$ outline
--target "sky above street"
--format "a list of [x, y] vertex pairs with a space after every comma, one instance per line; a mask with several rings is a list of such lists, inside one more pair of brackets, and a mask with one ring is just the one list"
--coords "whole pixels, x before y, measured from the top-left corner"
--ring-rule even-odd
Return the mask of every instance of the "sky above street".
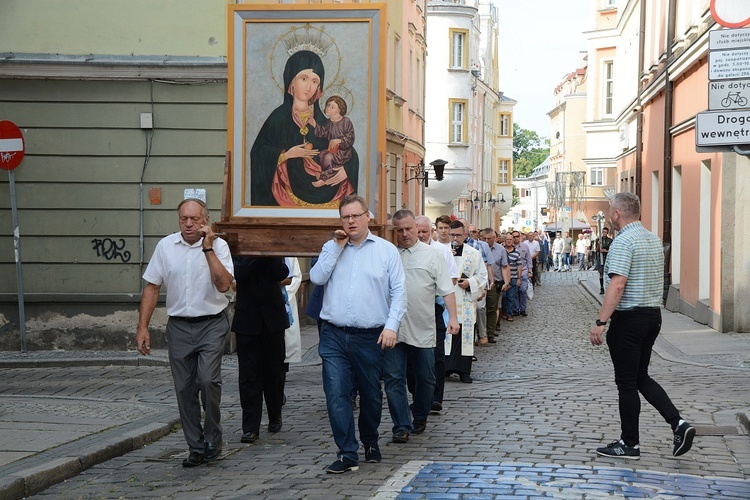
[[533, 130], [545, 137], [549, 137], [550, 130], [548, 113], [554, 105], [553, 91], [566, 75], [582, 65], [582, 51], [586, 51], [586, 39], [583, 32], [589, 29], [590, 5], [589, 0], [495, 0], [499, 15], [499, 42], [500, 88], [508, 97], [518, 101], [514, 111], [514, 121], [523, 128]]

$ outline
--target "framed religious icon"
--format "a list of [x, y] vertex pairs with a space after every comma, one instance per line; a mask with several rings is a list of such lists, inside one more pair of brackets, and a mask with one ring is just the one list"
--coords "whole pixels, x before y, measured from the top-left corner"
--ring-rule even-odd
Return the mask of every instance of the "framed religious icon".
[[385, 193], [378, 167], [385, 147], [385, 4], [274, 4], [270, 5], [228, 5], [229, 56], [228, 61], [228, 149], [221, 231], [231, 234], [230, 240], [238, 253], [316, 255], [333, 230], [340, 227], [338, 208], [340, 200], [351, 194], [358, 194], [366, 200], [373, 215], [375, 233], [385, 227], [379, 204]]

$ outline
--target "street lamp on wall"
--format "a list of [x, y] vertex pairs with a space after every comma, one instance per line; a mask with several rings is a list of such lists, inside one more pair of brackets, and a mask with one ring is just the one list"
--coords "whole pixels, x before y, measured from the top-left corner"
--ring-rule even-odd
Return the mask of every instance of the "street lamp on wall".
[[[479, 205], [482, 200], [480, 199], [478, 190], [473, 189], [469, 192], [469, 196], [472, 201], [475, 210], [479, 209]], [[472, 198], [472, 194], [474, 195]]]
[[488, 191], [484, 193], [483, 206], [490, 204], [493, 208], [497, 200], [494, 199], [491, 191]]
[[[423, 161], [420, 161], [420, 163], [416, 165], [410, 165], [410, 167], [413, 171], [414, 177], [409, 178], [405, 181], [418, 180], [422, 183], [424, 187], [428, 187], [429, 168], [424, 165]], [[448, 162], [442, 159], [438, 159], [431, 162], [429, 165], [432, 166], [432, 171], [434, 172], [435, 180], [440, 181], [444, 180], [444, 170], [445, 166]]]

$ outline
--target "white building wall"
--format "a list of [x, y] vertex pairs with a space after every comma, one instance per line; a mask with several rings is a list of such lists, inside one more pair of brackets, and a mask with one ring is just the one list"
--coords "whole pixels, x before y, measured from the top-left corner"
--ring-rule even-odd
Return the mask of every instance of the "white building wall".
[[[469, 50], [469, 59], [466, 69], [450, 69], [451, 42], [450, 33], [451, 28], [466, 30], [468, 34], [467, 44], [471, 42], [475, 33], [473, 22], [477, 12], [476, 8], [459, 4], [447, 4], [443, 2], [428, 2], [427, 11], [428, 17], [426, 71], [425, 145], [428, 162], [438, 158], [448, 161], [444, 181], [431, 183], [426, 191], [427, 209], [432, 205], [444, 209], [465, 190], [471, 179], [473, 162], [472, 151], [469, 142], [462, 145], [450, 145], [450, 99], [465, 99], [469, 104], [466, 109], [467, 114], [471, 109], [472, 96], [471, 83], [471, 46]], [[465, 123], [471, 128], [471, 115]]]

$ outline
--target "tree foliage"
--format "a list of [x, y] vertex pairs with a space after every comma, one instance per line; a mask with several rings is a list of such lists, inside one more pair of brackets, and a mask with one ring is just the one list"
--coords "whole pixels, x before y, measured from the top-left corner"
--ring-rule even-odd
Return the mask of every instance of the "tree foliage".
[[540, 137], [536, 131], [521, 128], [517, 123], [513, 123], [513, 146], [514, 176], [527, 176], [540, 164], [546, 159], [549, 154], [549, 139]]

